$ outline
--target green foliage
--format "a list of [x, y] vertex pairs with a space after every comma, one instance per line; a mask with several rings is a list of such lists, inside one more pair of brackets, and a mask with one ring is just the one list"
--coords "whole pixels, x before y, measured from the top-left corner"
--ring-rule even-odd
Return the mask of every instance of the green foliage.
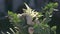
[[43, 10], [49, 9], [52, 8], [56, 8], [58, 5], [57, 1], [56, 3], [51, 3], [47, 4]]
[[8, 15], [10, 20], [9, 21], [15, 24], [19, 23], [20, 21], [20, 20], [17, 16], [17, 14], [10, 11], [8, 11]]
[[[25, 4], [27, 8], [28, 9], [23, 9], [24, 11], [24, 13], [20, 14], [18, 14], [8, 11], [8, 15], [10, 19], [10, 22], [14, 23], [12, 24], [14, 25], [18, 28], [15, 28], [19, 30], [17, 32], [19, 33], [16, 33], [16, 34], [20, 33], [18, 34], [29, 34], [27, 33], [31, 34], [32, 32], [31, 33], [32, 30], [33, 31], [33, 33], [34, 34], [50, 34], [51, 32], [49, 31], [52, 31], [56, 34], [56, 26], [53, 26], [51, 29], [50, 26], [48, 24], [50, 20], [51, 22], [51, 18], [49, 17], [52, 17], [52, 13], [54, 8], [59, 4], [56, 3], [49, 3], [49, 5], [48, 3], [46, 7], [45, 5], [45, 8], [41, 11], [43, 12], [38, 12], [32, 9], [26, 4]], [[30, 30], [27, 28], [31, 27], [31, 29], [31, 31]], [[43, 13], [44, 13], [44, 14], [43, 15]], [[32, 29], [32, 28], [33, 28], [34, 29]]]

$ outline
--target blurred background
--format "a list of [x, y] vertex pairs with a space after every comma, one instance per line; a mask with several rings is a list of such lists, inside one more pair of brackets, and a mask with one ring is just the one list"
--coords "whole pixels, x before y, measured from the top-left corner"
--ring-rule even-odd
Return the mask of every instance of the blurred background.
[[[0, 0], [0, 34], [59, 34], [60, 33], [60, 0]], [[35, 16], [37, 14], [37, 15], [44, 15], [40, 17], [40, 16], [39, 17], [37, 16], [37, 17]], [[32, 32], [30, 32], [29, 28], [31, 28]], [[31, 14], [33, 14], [33, 16], [31, 17]], [[39, 23], [40, 25], [36, 24], [36, 23]], [[47, 28], [43, 30], [42, 28]], [[52, 17], [48, 17], [52, 15]], [[28, 7], [26, 6], [27, 3]], [[44, 21], [45, 18], [47, 19]], [[46, 21], [47, 25], [45, 24]], [[31, 23], [31, 24], [28, 24], [28, 23]], [[32, 12], [30, 13], [30, 11]], [[51, 14], [50, 12], [52, 12]], [[38, 18], [38, 20], [36, 20]], [[34, 24], [32, 22], [34, 22]], [[25, 10], [22, 9], [25, 9]], [[24, 13], [27, 13], [27, 14]], [[26, 11], [24, 12], [24, 11]], [[21, 17], [23, 17], [21, 18]], [[33, 21], [31, 22], [31, 21]], [[35, 23], [35, 22], [37, 22]], [[42, 23], [42, 25], [41, 24]], [[53, 27], [53, 26], [55, 26]], [[26, 3], [26, 4], [25, 3]], [[29, 14], [28, 13], [29, 13]], [[38, 13], [38, 14], [37, 13]], [[27, 14], [28, 14], [28, 15]], [[22, 15], [22, 16], [21, 15]], [[29, 16], [30, 16], [30, 17]], [[35, 17], [34, 17], [35, 16]], [[50, 20], [51, 19], [51, 20]], [[36, 21], [35, 20], [36, 20]], [[33, 25], [32, 24], [33, 24]]]

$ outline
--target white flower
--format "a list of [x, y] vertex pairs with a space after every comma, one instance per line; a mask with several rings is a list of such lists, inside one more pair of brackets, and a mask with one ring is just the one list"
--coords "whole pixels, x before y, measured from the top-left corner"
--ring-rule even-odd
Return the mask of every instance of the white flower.
[[18, 19], [19, 18], [22, 17], [22, 14], [17, 14]]

